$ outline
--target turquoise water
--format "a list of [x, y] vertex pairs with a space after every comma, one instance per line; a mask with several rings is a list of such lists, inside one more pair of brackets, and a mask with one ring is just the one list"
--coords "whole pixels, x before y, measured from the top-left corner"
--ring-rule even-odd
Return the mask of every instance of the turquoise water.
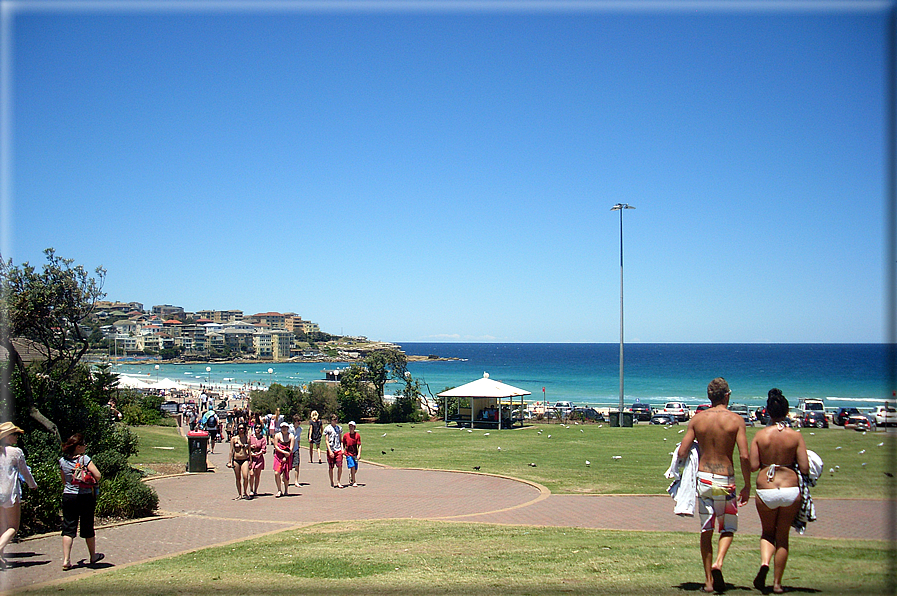
[[[706, 383], [718, 376], [726, 377], [733, 392], [732, 402], [758, 406], [764, 402], [769, 388], [779, 387], [794, 406], [799, 397], [824, 398], [828, 407], [850, 406], [871, 407], [894, 399], [893, 374], [887, 363], [889, 346], [881, 344], [633, 344], [625, 346], [624, 391], [626, 403], [639, 399], [653, 404], [675, 399], [694, 405], [706, 402]], [[400, 343], [407, 354], [453, 357], [461, 360], [414, 362], [407, 367], [414, 377], [426, 383], [433, 394], [475, 380], [488, 371], [490, 377], [531, 392], [533, 401], [542, 399], [543, 393], [549, 401], [566, 400], [581, 405], [608, 406], [619, 402], [619, 344], [512, 344]], [[271, 381], [286, 385], [302, 385], [325, 377], [322, 371], [349, 365], [334, 363], [262, 363], [254, 364], [209, 364], [212, 373], [206, 373], [206, 364], [192, 365], [160, 364], [159, 376], [197, 385], [210, 381], [235, 392], [245, 385], [266, 386]], [[154, 363], [116, 366], [116, 372], [142, 375], [153, 381], [156, 376]]]

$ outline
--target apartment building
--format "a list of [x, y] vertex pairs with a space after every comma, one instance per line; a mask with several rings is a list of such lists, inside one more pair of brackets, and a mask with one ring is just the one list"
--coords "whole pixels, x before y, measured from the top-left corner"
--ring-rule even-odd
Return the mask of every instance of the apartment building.
[[219, 323], [227, 323], [241, 320], [243, 317], [243, 310], [201, 310], [196, 313], [198, 318], [208, 319], [212, 322]]

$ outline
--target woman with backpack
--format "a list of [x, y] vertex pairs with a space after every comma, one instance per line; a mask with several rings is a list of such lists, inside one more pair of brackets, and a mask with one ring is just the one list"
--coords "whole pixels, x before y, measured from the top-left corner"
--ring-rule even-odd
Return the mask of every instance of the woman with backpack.
[[102, 476], [90, 457], [86, 455], [86, 446], [82, 433], [75, 433], [62, 446], [63, 455], [59, 461], [61, 478], [64, 484], [62, 499], [63, 523], [62, 527], [63, 549], [63, 571], [73, 568], [71, 561], [71, 551], [78, 527], [80, 522], [80, 536], [84, 538], [90, 555], [89, 565], [94, 565], [104, 558], [104, 553], [96, 553], [94, 522], [97, 492], [96, 488]]

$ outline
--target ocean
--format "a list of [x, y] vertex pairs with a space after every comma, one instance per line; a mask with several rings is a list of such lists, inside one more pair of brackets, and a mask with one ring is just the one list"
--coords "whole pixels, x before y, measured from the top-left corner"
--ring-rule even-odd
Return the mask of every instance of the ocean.
[[[768, 390], [773, 387], [781, 389], [793, 407], [801, 397], [823, 398], [828, 408], [847, 406], [866, 408], [897, 400], [888, 369], [888, 344], [649, 344], [636, 343], [624, 345], [624, 400], [627, 406], [636, 399], [662, 407], [662, 402], [681, 399], [693, 407], [706, 402], [706, 385], [718, 375], [727, 379], [732, 390], [731, 402], [756, 407], [765, 403]], [[619, 403], [619, 344], [451, 343], [399, 343], [407, 355], [440, 356], [459, 360], [414, 362], [407, 366], [413, 377], [425, 384], [433, 394], [475, 380], [487, 372], [492, 378], [532, 392], [531, 400], [572, 401], [576, 405], [605, 407]], [[243, 385], [266, 386], [271, 382], [299, 386], [324, 377], [322, 370], [349, 366], [336, 363], [260, 363], [252, 364], [209, 364], [210, 372], [205, 371], [207, 364], [161, 364], [157, 374], [153, 363], [116, 365], [115, 372], [171, 379], [196, 385], [208, 382], [237, 392]], [[398, 385], [387, 385], [387, 394]]]

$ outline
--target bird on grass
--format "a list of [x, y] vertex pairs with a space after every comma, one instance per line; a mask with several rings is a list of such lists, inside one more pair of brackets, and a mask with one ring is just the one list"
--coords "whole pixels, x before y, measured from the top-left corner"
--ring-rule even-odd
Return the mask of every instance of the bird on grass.
[[386, 455], [386, 451], [381, 451], [382, 456], [383, 455]]
[[387, 433], [384, 433], [380, 436], [382, 437], [386, 437], [387, 435]]
[[536, 464], [534, 463], [529, 463], [531, 464], [527, 464], [531, 467], [536, 467]]
[[475, 471], [479, 471], [480, 470], [480, 466], [475, 466], [473, 468]]

